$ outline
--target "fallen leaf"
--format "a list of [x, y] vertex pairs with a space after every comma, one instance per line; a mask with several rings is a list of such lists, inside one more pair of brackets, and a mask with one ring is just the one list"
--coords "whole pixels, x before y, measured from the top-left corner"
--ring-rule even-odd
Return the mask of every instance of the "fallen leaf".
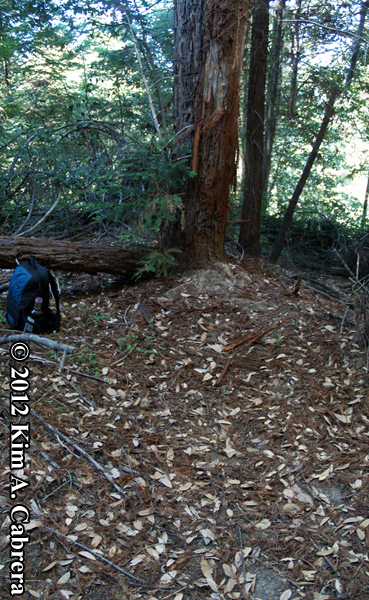
[[71, 576], [71, 574], [69, 571], [61, 576], [57, 582], [58, 585], [60, 585], [64, 584], [68, 582]]
[[271, 522], [267, 519], [264, 519], [255, 524], [255, 528], [257, 529], [264, 530], [270, 527], [271, 526]]
[[79, 532], [82, 531], [86, 530], [88, 528], [88, 524], [86, 523], [81, 523], [75, 526], [74, 530]]
[[78, 554], [90, 560], [96, 560], [96, 557], [92, 554], [87, 551], [82, 551]]
[[233, 570], [232, 566], [231, 566], [227, 564], [223, 564], [222, 567], [224, 571], [224, 572], [227, 577], [236, 578], [236, 570]]
[[82, 565], [78, 570], [82, 573], [92, 573], [93, 571], [86, 566], [87, 565]]
[[320, 556], [327, 556], [333, 553], [333, 548], [329, 547], [328, 548], [317, 552], [317, 555]]
[[347, 424], [351, 423], [352, 420], [350, 415], [342, 415], [334, 413], [336, 419], [343, 423]]
[[46, 572], [53, 568], [56, 564], [59, 564], [55, 561], [54, 561], [51, 563], [46, 567], [42, 570], [42, 572]]
[[208, 528], [206, 529], [201, 529], [200, 531], [201, 535], [205, 538], [207, 538], [213, 541], [215, 541], [215, 534]]
[[130, 561], [130, 565], [133, 566], [134, 566], [142, 562], [146, 557], [145, 555], [139, 555]]
[[113, 388], [107, 388], [106, 392], [111, 396], [117, 396], [118, 392]]
[[204, 576], [206, 580], [208, 585], [214, 592], [218, 592], [218, 587], [212, 576], [212, 572], [205, 558], [201, 558], [201, 569]]
[[92, 540], [91, 544], [92, 548], [97, 548], [100, 544], [102, 540], [102, 536], [98, 535], [100, 534], [95, 534]]
[[165, 486], [169, 488], [171, 488], [173, 487], [171, 482], [169, 478], [165, 475], [160, 479], [160, 483], [161, 483]]
[[160, 581], [162, 584], [171, 583], [175, 578], [177, 574], [177, 571], [174, 570], [164, 574], [160, 579]]
[[151, 547], [147, 547], [146, 549], [147, 553], [151, 556], [156, 560], [158, 560], [160, 557], [158, 553], [155, 549]]

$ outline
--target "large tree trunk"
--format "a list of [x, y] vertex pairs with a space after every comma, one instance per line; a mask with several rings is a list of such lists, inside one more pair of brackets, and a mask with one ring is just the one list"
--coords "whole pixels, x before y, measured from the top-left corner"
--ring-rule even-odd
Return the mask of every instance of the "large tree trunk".
[[55, 241], [45, 238], [24, 238], [0, 237], [0, 268], [11, 269], [16, 266], [16, 259], [21, 262], [31, 256], [38, 260], [44, 267], [73, 272], [97, 273], [102, 272], [111, 274], [132, 276], [138, 268], [137, 263], [143, 258], [145, 250], [124, 250], [115, 246], [86, 244], [66, 241]]
[[334, 106], [336, 99], [340, 97], [342, 93], [348, 89], [352, 80], [359, 52], [366, 14], [369, 7], [369, 0], [362, 2], [360, 16], [360, 20], [354, 44], [353, 51], [345, 83], [343, 89], [336, 88], [331, 94], [327, 103], [325, 113], [312, 150], [308, 158], [304, 169], [299, 181], [291, 198], [275, 242], [272, 249], [270, 258], [275, 263], [277, 262], [283, 249], [284, 241], [300, 196], [311, 171], [331, 118], [334, 113]]
[[242, 221], [240, 230], [239, 243], [249, 255], [258, 256], [260, 252], [260, 247], [259, 243], [260, 235], [261, 206], [263, 193], [263, 151], [265, 96], [265, 90], [268, 44], [269, 0], [255, 0], [255, 11], [253, 15], [247, 108], [246, 139], [243, 196], [243, 200], [241, 216]]
[[178, 222], [169, 232], [168, 239], [169, 245], [178, 247], [184, 252], [184, 257], [194, 265], [223, 256], [225, 235], [229, 210], [229, 188], [236, 178], [237, 121], [239, 104], [239, 87], [250, 0], [241, 0], [235, 4], [226, 0], [175, 0], [174, 45], [174, 125], [177, 133], [187, 131], [187, 137], [181, 137], [180, 144], [186, 143], [184, 153], [192, 157], [192, 171], [196, 172], [196, 178], [190, 179], [184, 191], [182, 227]]

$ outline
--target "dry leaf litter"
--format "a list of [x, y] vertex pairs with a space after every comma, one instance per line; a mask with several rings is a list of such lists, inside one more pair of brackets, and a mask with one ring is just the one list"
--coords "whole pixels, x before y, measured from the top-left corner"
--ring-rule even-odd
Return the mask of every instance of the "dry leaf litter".
[[[61, 372], [51, 351], [33, 345], [27, 364], [31, 372], [31, 443], [21, 475], [31, 483], [21, 498], [32, 514], [26, 557], [27, 598], [126, 600], [223, 600], [229, 599], [290, 600], [369, 599], [369, 522], [368, 499], [369, 459], [369, 425], [367, 355], [360, 341], [354, 311], [346, 311], [341, 301], [302, 286], [298, 294], [291, 293], [294, 283], [251, 260], [232, 265], [222, 265], [184, 277], [96, 291], [77, 291], [78, 277], [61, 292], [66, 311], [60, 332], [50, 337], [76, 347]], [[0, 364], [3, 374], [1, 399], [2, 533], [0, 560], [3, 575], [1, 598], [10, 598], [8, 591], [9, 459], [9, 361], [5, 346]]]

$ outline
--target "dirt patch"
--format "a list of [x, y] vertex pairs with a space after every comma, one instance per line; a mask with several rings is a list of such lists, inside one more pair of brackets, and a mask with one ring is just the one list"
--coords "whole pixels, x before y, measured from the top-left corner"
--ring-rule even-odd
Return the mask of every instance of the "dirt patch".
[[[33, 345], [28, 361], [31, 405], [35, 412], [29, 416], [32, 443], [16, 476], [29, 483], [16, 500], [29, 508], [32, 524], [25, 558], [26, 598], [175, 599], [330, 600], [334, 598], [368, 599], [369, 592], [368, 528], [369, 416], [365, 349], [359, 345], [354, 314], [336, 301], [302, 287], [298, 295], [291, 294], [294, 284], [262, 267], [254, 260], [235, 265], [222, 265], [181, 278], [146, 282], [133, 287], [104, 281], [104, 288], [81, 276], [65, 281], [61, 299], [65, 309], [61, 332], [50, 337], [76, 347], [60, 372], [59, 359], [47, 350]], [[6, 485], [9, 480], [9, 358], [3, 342], [1, 410], [1, 457], [4, 486], [1, 508], [3, 534], [7, 534], [12, 504]], [[3, 598], [9, 597], [9, 542], [4, 536], [0, 557], [3, 570]]]

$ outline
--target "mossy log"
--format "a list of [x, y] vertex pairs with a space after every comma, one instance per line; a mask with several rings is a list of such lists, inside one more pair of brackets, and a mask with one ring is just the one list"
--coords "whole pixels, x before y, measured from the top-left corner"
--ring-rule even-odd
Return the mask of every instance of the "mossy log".
[[13, 269], [16, 265], [16, 259], [21, 262], [32, 256], [47, 268], [72, 272], [81, 272], [93, 274], [98, 273], [105, 273], [132, 276], [138, 268], [138, 263], [148, 251], [144, 249], [134, 250], [126, 250], [114, 245], [96, 245], [89, 243], [85, 243], [56, 240], [45, 238], [25, 238], [19, 239], [10, 237], [0, 236], [0, 268]]

